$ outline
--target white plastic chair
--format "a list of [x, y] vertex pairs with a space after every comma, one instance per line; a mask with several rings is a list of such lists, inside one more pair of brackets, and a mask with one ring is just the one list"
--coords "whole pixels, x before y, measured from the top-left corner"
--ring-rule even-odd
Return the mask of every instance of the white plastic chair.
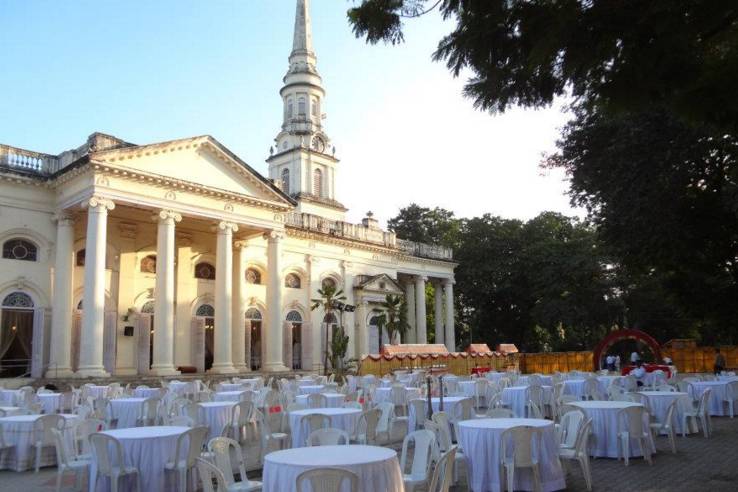
[[307, 438], [307, 447], [317, 446], [338, 445], [347, 445], [351, 442], [348, 433], [340, 429], [332, 428], [323, 428], [312, 431]]
[[584, 393], [583, 395], [585, 400], [601, 400], [604, 398], [600, 395], [599, 388], [599, 382], [596, 377], [592, 377], [585, 380], [584, 385]]
[[[312, 409], [317, 408], [327, 408], [327, 398], [322, 395], [323, 394], [317, 393], [307, 394], [307, 407]], [[324, 401], [326, 402], [324, 405]]]
[[542, 433], [540, 429], [529, 426], [516, 426], [507, 429], [501, 434], [500, 459], [500, 478], [501, 484], [506, 484], [506, 490], [514, 492], [514, 473], [516, 468], [528, 468], [532, 470], [534, 490], [538, 492], [542, 490], [541, 476], [539, 466], [539, 454], [542, 448]]
[[487, 418], [515, 418], [515, 414], [511, 409], [503, 408], [491, 408], [486, 411], [485, 416]]
[[[93, 433], [89, 437], [97, 465], [97, 472], [94, 477], [89, 477], [92, 482], [91, 490], [96, 490], [97, 480], [100, 475], [109, 477], [111, 481], [111, 492], [117, 492], [120, 478], [131, 475], [135, 476], [136, 490], [140, 492], [140, 476], [137, 468], [125, 465], [124, 453], [122, 444], [115, 438], [106, 434], [100, 433]], [[113, 448], [112, 455], [109, 447]]]
[[428, 492], [449, 492], [453, 479], [453, 470], [455, 459], [455, 455], [457, 451], [457, 446], [452, 446], [451, 448], [442, 454], [436, 462], [428, 488]]
[[194, 468], [196, 464], [195, 460], [199, 457], [210, 428], [203, 426], [191, 428], [177, 437], [173, 461], [166, 462], [164, 470], [177, 473], [177, 482], [178, 490], [187, 490], [187, 474], [190, 469]]
[[107, 426], [106, 422], [102, 420], [93, 418], [88, 418], [78, 422], [74, 427], [75, 441], [75, 452], [78, 457], [83, 458], [92, 458], [92, 452], [89, 441], [89, 436], [94, 433], [106, 430]]
[[316, 430], [331, 427], [331, 420], [329, 416], [324, 414], [317, 413], [305, 415], [300, 418], [300, 428], [308, 435]]
[[731, 382], [726, 385], [725, 398], [723, 399], [723, 403], [727, 403], [730, 417], [734, 419], [734, 404], [735, 400], [738, 400], [738, 382]]
[[296, 480], [296, 486], [297, 492], [305, 492], [309, 491], [316, 492], [330, 492], [343, 491], [347, 490], [344, 486], [347, 481], [349, 492], [359, 492], [359, 477], [354, 473], [346, 469], [326, 467], [328, 468], [317, 468], [305, 471], [299, 474]]
[[580, 463], [588, 491], [592, 491], [592, 481], [588, 450], [589, 446], [589, 439], [591, 432], [592, 423], [591, 419], [588, 419], [578, 426], [574, 441], [573, 446], [563, 446], [559, 448], [559, 457], [564, 460], [576, 460]]
[[407, 430], [410, 431], [421, 429], [427, 413], [427, 401], [423, 399], [413, 399], [408, 402], [408, 416], [412, 410], [415, 416], [415, 428]]
[[154, 426], [158, 424], [159, 413], [159, 409], [161, 402], [160, 398], [152, 397], [144, 400], [141, 405], [139, 415], [136, 424], [138, 426]]
[[679, 401], [682, 406], [682, 436], [685, 437], [688, 427], [687, 423], [691, 420], [696, 423], [699, 420], [702, 425], [704, 438], [709, 438], [711, 433], [711, 421], [709, 411], [709, 402], [711, 394], [711, 389], [706, 388], [700, 396], [697, 403], [697, 407], [694, 406], [689, 398], [685, 396]]
[[528, 386], [526, 389], [526, 413], [528, 418], [541, 418], [541, 411], [543, 404], [543, 391], [541, 386]]
[[382, 402], [376, 407], [381, 410], [381, 414], [376, 431], [378, 440], [381, 435], [385, 437], [384, 443], [390, 443], [401, 440], [399, 436], [403, 438], [407, 433], [408, 421], [407, 417], [396, 417], [394, 404], [390, 402]]
[[559, 443], [562, 448], [574, 448], [579, 430], [582, 424], [586, 420], [585, 414], [581, 411], [569, 411], [562, 416], [561, 421], [557, 428], [559, 435]]
[[[445, 412], [437, 412], [432, 415], [431, 419], [435, 426], [434, 432], [436, 432], [439, 450], [443, 452], [447, 451], [453, 447], [453, 443], [451, 431], [451, 425], [448, 416]], [[465, 464], [467, 476], [467, 487], [470, 477], [468, 474], [468, 463], [465, 455], [458, 446], [454, 457], [454, 465], [453, 484], [458, 481], [458, 464]]]
[[624, 408], [618, 411], [617, 417], [618, 425], [618, 459], [623, 455], [625, 466], [629, 466], [630, 448], [630, 443], [631, 439], [637, 440], [643, 456], [650, 465], [652, 464], [651, 454], [653, 441], [650, 430], [647, 426], [644, 414], [647, 414], [646, 410], [642, 407], [633, 406]]
[[674, 424], [674, 416], [676, 408], [678, 404], [678, 399], [674, 398], [669, 405], [663, 421], [650, 423], [649, 426], [652, 432], [656, 435], [660, 434], [661, 432], [665, 432], [668, 436], [669, 442], [671, 447], [672, 453], [676, 454], [676, 446]]
[[61, 490], [63, 475], [68, 472], [74, 473], [76, 479], [75, 486], [75, 490], [82, 490], [82, 478], [86, 473], [90, 464], [90, 460], [86, 459], [78, 458], [73, 451], [69, 449], [61, 431], [55, 428], [50, 430], [54, 438], [56, 451], [57, 465], [56, 492]]
[[[203, 488], [203, 492], [215, 492], [216, 490], [219, 492], [228, 490], [228, 489], [225, 477], [221, 471], [213, 464], [202, 458], [196, 458], [196, 465], [199, 477]], [[215, 480], [217, 484], [217, 488], [213, 489], [213, 480]]]
[[[402, 447], [400, 462], [400, 467], [403, 474], [403, 480], [406, 492], [413, 492], [415, 488], [427, 484], [429, 478], [429, 474], [432, 458], [435, 454], [433, 447], [437, 446], [435, 434], [428, 430], [420, 430], [412, 432], [405, 436]], [[408, 473], [406, 473], [408, 462], [408, 450], [411, 443], [413, 444], [412, 451], [412, 464]]]
[[165, 421], [166, 423], [165, 425], [171, 426], [194, 427], [195, 423], [189, 416], [183, 415], [176, 415], [167, 417]]
[[254, 412], [255, 408], [253, 403], [249, 401], [239, 401], [232, 407], [231, 412], [230, 420], [228, 424], [228, 430], [237, 442], [242, 442], [245, 437], [245, 433], [249, 427], [254, 427]]
[[356, 434], [352, 438], [353, 441], [359, 444], [375, 444], [377, 440], [377, 429], [381, 413], [380, 409], [375, 408], [363, 412], [359, 418], [356, 429]]
[[38, 473], [40, 468], [41, 458], [43, 448], [48, 447], [55, 446], [55, 440], [54, 435], [51, 431], [55, 429], [63, 431], [66, 424], [64, 417], [54, 414], [44, 415], [37, 418], [34, 422], [34, 438], [31, 446], [35, 448], [35, 472]]
[[[246, 474], [246, 468], [241, 446], [237, 441], [226, 437], [217, 437], [210, 440], [208, 444], [208, 450], [213, 457], [214, 464], [223, 475], [226, 485], [226, 490], [230, 492], [253, 492], [261, 490], [262, 486], [261, 482], [249, 480]], [[236, 481], [233, 472], [234, 469], [238, 470], [240, 481]], [[220, 492], [220, 486], [218, 490]]]

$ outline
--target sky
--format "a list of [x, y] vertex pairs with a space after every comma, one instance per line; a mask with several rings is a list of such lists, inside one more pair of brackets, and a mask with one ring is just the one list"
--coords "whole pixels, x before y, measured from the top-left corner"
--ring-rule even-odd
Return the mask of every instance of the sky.
[[[139, 144], [211, 134], [262, 174], [267, 175], [266, 157], [281, 124], [282, 103], [278, 94], [291, 50], [295, 0], [0, 0], [0, 105], [0, 143], [53, 154], [81, 145], [89, 134], [99, 131]], [[501, 115], [478, 112], [461, 93], [464, 78], [454, 79], [443, 64], [430, 60], [439, 39], [453, 28], [435, 13], [406, 24], [406, 43], [397, 46], [369, 45], [352, 34], [345, 15], [351, 0], [312, 0], [314, 46], [327, 95], [323, 105], [325, 130], [338, 150], [337, 199], [349, 208], [348, 220], [359, 221], [370, 209], [382, 223], [410, 203], [453, 210], [461, 218], [487, 213], [526, 220], [545, 210], [581, 215], [569, 205], [563, 173], [540, 170], [541, 154], [553, 151], [559, 130], [568, 121], [560, 102], [545, 110], [514, 109]]]

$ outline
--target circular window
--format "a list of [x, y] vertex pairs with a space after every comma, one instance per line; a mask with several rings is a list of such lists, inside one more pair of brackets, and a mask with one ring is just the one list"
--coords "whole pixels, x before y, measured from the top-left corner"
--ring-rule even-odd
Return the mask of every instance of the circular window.
[[214, 280], [216, 272], [214, 267], [211, 264], [203, 262], [196, 265], [195, 270], [195, 277], [201, 279]]

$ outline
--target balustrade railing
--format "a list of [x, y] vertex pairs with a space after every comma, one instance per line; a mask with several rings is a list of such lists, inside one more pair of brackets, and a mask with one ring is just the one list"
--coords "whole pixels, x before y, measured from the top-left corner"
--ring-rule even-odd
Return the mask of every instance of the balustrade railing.
[[0, 145], [0, 166], [4, 166], [15, 170], [38, 174], [48, 174], [55, 171], [58, 166], [58, 158], [55, 156], [26, 150], [6, 145]]

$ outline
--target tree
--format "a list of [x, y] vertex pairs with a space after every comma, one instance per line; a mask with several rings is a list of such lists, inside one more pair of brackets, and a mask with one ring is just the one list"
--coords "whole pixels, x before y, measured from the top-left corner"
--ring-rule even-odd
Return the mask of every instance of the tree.
[[386, 42], [394, 44], [403, 42], [403, 23], [438, 8], [443, 18], [455, 20], [455, 28], [440, 41], [433, 57], [435, 61], [444, 61], [454, 76], [471, 71], [464, 92], [479, 109], [502, 112], [514, 105], [536, 108], [550, 105], [554, 98], [569, 93], [579, 102], [612, 112], [639, 110], [648, 105], [658, 103], [683, 119], [700, 123], [709, 123], [725, 130], [735, 130], [738, 122], [738, 100], [733, 96], [738, 83], [738, 8], [735, 2], [715, 0], [674, 0], [659, 2], [644, 0], [543, 0], [534, 2], [517, 0], [362, 0], [359, 5], [348, 10], [348, 19], [357, 37], [365, 37], [368, 43]]
[[396, 234], [402, 239], [454, 248], [456, 246], [459, 232], [460, 221], [454, 217], [454, 213], [439, 207], [431, 209], [413, 203], [401, 209], [398, 215], [388, 221], [388, 229]]
[[[317, 291], [320, 298], [312, 299], [311, 311], [322, 308], [325, 317], [329, 314], [333, 314], [337, 308], [339, 302], [344, 302], [346, 298], [342, 290], [331, 284], [325, 284]], [[325, 343], [326, 349], [324, 355], [324, 370], [327, 375], [329, 357], [332, 352], [331, 345], [331, 341], [333, 337], [329, 337], [329, 330], [326, 328]], [[341, 324], [336, 331], [340, 331], [343, 335], [344, 330]]]
[[392, 343], [396, 335], [400, 335], [403, 339], [408, 326], [406, 312], [406, 308], [402, 296], [388, 294], [382, 303], [384, 322], [383, 324], [386, 329], [390, 343]]

